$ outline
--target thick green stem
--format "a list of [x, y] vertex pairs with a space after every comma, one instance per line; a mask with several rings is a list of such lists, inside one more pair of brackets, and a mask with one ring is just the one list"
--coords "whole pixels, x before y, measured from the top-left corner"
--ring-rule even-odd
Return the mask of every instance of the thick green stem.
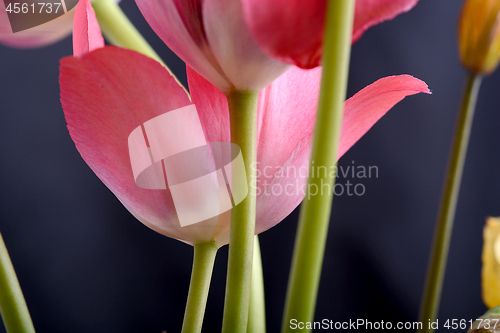
[[0, 234], [0, 311], [7, 333], [30, 333], [35, 331], [28, 309], [15, 272], [3, 239]]
[[436, 225], [433, 248], [429, 262], [427, 279], [424, 296], [421, 307], [421, 313], [420, 318], [424, 328], [418, 332], [434, 332], [426, 323], [436, 321], [440, 301], [453, 224], [462, 176], [470, 134], [477, 97], [482, 79], [483, 78], [474, 74], [470, 74], [468, 78], [467, 84], [460, 112], [449, 162], [442, 198], [440, 211]]
[[214, 242], [207, 242], [203, 243], [194, 244], [194, 255], [192, 272], [188, 296], [185, 313], [182, 330], [182, 333], [197, 333], [201, 332], [206, 305], [212, 273], [215, 259], [218, 248]]
[[[343, 106], [346, 94], [354, 9], [355, 0], [329, 0], [327, 4], [327, 13], [324, 43], [324, 50], [322, 63], [323, 71], [311, 158], [314, 167], [323, 166], [330, 167], [335, 165], [337, 158], [337, 150], [340, 134]], [[307, 196], [302, 204], [294, 250], [282, 325], [282, 332], [291, 332], [290, 320], [294, 319], [304, 322], [313, 320], [330, 216], [333, 194], [334, 178], [327, 174], [322, 174], [315, 177], [309, 177], [308, 184], [308, 189], [314, 188], [322, 190], [319, 195]]]
[[222, 333], [245, 333], [247, 328], [252, 269], [256, 203], [256, 160], [257, 156], [256, 145], [257, 119], [257, 107], [258, 93], [246, 91], [231, 91], [227, 95], [230, 116], [231, 142], [237, 144], [241, 149], [247, 176], [248, 194], [243, 201], [232, 209], [227, 279]]
[[249, 317], [247, 333], [266, 333], [265, 297], [261, 254], [258, 236], [255, 236], [253, 258], [252, 277], [250, 298]]

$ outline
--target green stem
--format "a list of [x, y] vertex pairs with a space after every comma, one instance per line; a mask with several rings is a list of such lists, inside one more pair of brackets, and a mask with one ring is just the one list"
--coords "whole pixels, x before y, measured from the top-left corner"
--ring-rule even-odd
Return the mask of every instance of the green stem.
[[[346, 92], [355, 0], [330, 0], [327, 4], [327, 13], [324, 42], [323, 64], [323, 73], [312, 150], [311, 161], [315, 167], [324, 165], [328, 168], [336, 163], [342, 116]], [[293, 332], [289, 324], [292, 319], [304, 322], [313, 321], [319, 283], [333, 196], [334, 177], [327, 174], [308, 178], [308, 189], [314, 188], [321, 189], [321, 195], [307, 196], [302, 204], [294, 250], [282, 325], [282, 332]], [[325, 186], [328, 190], [323, 193]]]
[[252, 183], [256, 178], [256, 157], [257, 107], [258, 93], [247, 91], [231, 91], [227, 95], [230, 116], [231, 142], [237, 144], [241, 149], [247, 176], [248, 194], [243, 201], [232, 209], [230, 235], [228, 266], [226, 288], [222, 333], [239, 333], [246, 332], [247, 327], [252, 269], [256, 203], [256, 186]]
[[482, 79], [482, 77], [471, 73], [469, 75], [465, 92], [460, 111], [446, 177], [439, 216], [436, 225], [433, 248], [429, 263], [427, 279], [424, 297], [422, 302], [420, 319], [423, 324], [423, 328], [418, 332], [431, 332], [435, 331], [426, 325], [429, 321], [435, 321], [437, 317], [449, 248], [456, 207], [467, 149], [477, 97]]
[[12, 333], [22, 333], [35, 332], [33, 324], [19, 283], [2, 236], [0, 234], [0, 312], [7, 332]]
[[252, 278], [250, 299], [249, 318], [247, 330], [247, 333], [266, 333], [265, 298], [261, 253], [258, 236], [255, 237], [253, 257]]
[[182, 330], [182, 333], [197, 333], [201, 332], [206, 305], [212, 273], [215, 259], [218, 248], [214, 242], [206, 242], [202, 243], [194, 244], [194, 255], [192, 272], [188, 296], [185, 312]]

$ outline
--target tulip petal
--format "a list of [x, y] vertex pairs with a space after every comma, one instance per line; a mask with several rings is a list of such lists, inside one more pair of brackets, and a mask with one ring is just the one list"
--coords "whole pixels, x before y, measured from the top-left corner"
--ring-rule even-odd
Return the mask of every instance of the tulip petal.
[[138, 7], [149, 24], [156, 33], [174, 53], [175, 53], [187, 64], [221, 90], [229, 90], [230, 86], [211, 50], [206, 39], [204, 28], [202, 24], [202, 12], [200, 0], [136, 0]]
[[[319, 65], [322, 54], [324, 17], [326, 1], [322, 0], [311, 1], [307, 0], [242, 0], [244, 15], [250, 30], [263, 49], [270, 55], [282, 61], [304, 68], [312, 68]], [[353, 42], [357, 41], [368, 28], [410, 10], [419, 0], [357, 0], [355, 14], [353, 32]]]
[[312, 68], [318, 66], [321, 58], [324, 12], [326, 4], [326, 0], [276, 0], [272, 1], [262, 0], [242, 0], [244, 16], [250, 30], [265, 52], [274, 57], [284, 62], [296, 65], [303, 68]]
[[[228, 106], [227, 99], [223, 93], [194, 70], [187, 65], [187, 79], [192, 101], [196, 106], [205, 135], [208, 142], [231, 142], [230, 131], [229, 111]], [[218, 228], [214, 231], [216, 243], [219, 247], [229, 243], [229, 229], [231, 216], [229, 211], [220, 216], [219, 221]]]
[[196, 105], [201, 122], [208, 142], [230, 142], [230, 127], [228, 103], [225, 95], [193, 69], [187, 65], [187, 78], [191, 96], [192, 102]]
[[346, 101], [344, 109], [341, 137], [338, 150], [338, 156], [340, 157], [348, 150], [388, 111], [397, 103], [407, 96], [419, 93], [430, 93], [427, 85], [422, 81], [409, 75], [396, 75], [382, 78], [371, 84], [360, 91]]
[[61, 98], [70, 134], [78, 150], [83, 158], [96, 174], [134, 216], [146, 225], [163, 234], [192, 244], [213, 239], [218, 222], [200, 223], [181, 228], [175, 212], [170, 190], [153, 190], [141, 188], [135, 184], [129, 157], [128, 137], [131, 132], [146, 121], [165, 113], [191, 104], [187, 94], [166, 69], [157, 62], [136, 52], [114, 47], [105, 47], [86, 54], [80, 58], [70, 57], [62, 59], [60, 71]]
[[[283, 110], [292, 109], [300, 109], [308, 115], [299, 120], [297, 125], [284, 123], [283, 130], [275, 136], [281, 136], [281, 142], [271, 143], [275, 140], [265, 140], [261, 133], [259, 144], [259, 160], [262, 166], [259, 170], [262, 174], [257, 181], [268, 183], [264, 190], [259, 183], [260, 195], [257, 202], [257, 214], [256, 233], [263, 232], [278, 223], [294, 210], [306, 195], [319, 195], [314, 193], [315, 189], [307, 190], [307, 173], [313, 134], [313, 123], [316, 107], [316, 98], [300, 95], [295, 100], [290, 93], [290, 98], [283, 101], [283, 105], [277, 106]], [[407, 96], [422, 92], [429, 93], [427, 86], [424, 82], [408, 75], [401, 75], [383, 78], [366, 87], [345, 102], [342, 127], [338, 153], [338, 159], [349, 149], [386, 113], [398, 102]], [[305, 71], [305, 75], [291, 70], [275, 81], [273, 85], [288, 74], [298, 76], [287, 83], [288, 87], [274, 96], [281, 96], [288, 89], [300, 94], [301, 89], [310, 89], [311, 93], [318, 90], [318, 85], [313, 76], [319, 77], [319, 72]], [[275, 159], [274, 155], [280, 155], [280, 151], [286, 159]], [[272, 177], [266, 177], [266, 171], [273, 173]], [[267, 119], [271, 128], [274, 121]], [[264, 170], [267, 165], [275, 168]], [[300, 81], [307, 82], [304, 86], [300, 85]], [[270, 138], [276, 134], [269, 131]], [[291, 141], [288, 146], [286, 142], [287, 138]], [[282, 117], [286, 123], [286, 117], [282, 114]], [[269, 109], [276, 110], [276, 105]], [[301, 122], [305, 127], [299, 128]], [[306, 81], [309, 74], [310, 82]], [[276, 103], [281, 103], [276, 98]], [[295, 116], [301, 116], [296, 112]]]
[[99, 25], [96, 18], [94, 9], [92, 7], [89, 0], [80, 0], [77, 5], [74, 19], [73, 34], [73, 51], [75, 56], [79, 57], [86, 53], [98, 48], [104, 47], [104, 42]]
[[398, 15], [407, 12], [415, 6], [419, 0], [357, 0], [355, 7], [355, 15], [353, 29], [353, 43], [357, 41], [367, 29], [382, 22], [393, 19]]
[[75, 12], [74, 8], [66, 14], [44, 24], [25, 30], [14, 33], [13, 34], [5, 7], [4, 1], [0, 1], [0, 43], [9, 46], [19, 48], [35, 48], [45, 46], [56, 42], [66, 37], [71, 33], [73, 18]]
[[278, 223], [295, 209], [304, 197], [302, 189], [307, 179], [307, 167], [309, 158], [311, 141], [315, 118], [321, 73], [321, 68], [309, 70], [304, 70], [294, 67], [280, 77], [261, 93], [259, 103], [259, 116], [257, 182], [257, 217], [259, 222], [256, 227], [256, 232], [261, 232]]
[[240, 1], [230, 0], [205, 0], [203, 3], [203, 9], [202, 16], [207, 40], [214, 55], [228, 79], [234, 85], [235, 89], [240, 90], [260, 91], [266, 86], [291, 67], [290, 66], [267, 56], [260, 48], [256, 41], [251, 34], [244, 20]]

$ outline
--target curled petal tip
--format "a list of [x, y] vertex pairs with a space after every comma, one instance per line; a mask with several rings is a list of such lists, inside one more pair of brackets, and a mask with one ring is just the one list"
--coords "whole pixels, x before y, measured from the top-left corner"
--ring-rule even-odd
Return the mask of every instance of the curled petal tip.
[[382, 78], [361, 90], [345, 102], [344, 107], [344, 113], [341, 136], [338, 154], [339, 158], [359, 140], [371, 127], [395, 105], [407, 96], [413, 95], [419, 93], [431, 93], [426, 83], [410, 75], [397, 75]]
[[399, 78], [399, 79], [402, 84], [409, 89], [415, 90], [415, 93], [421, 93], [432, 94], [432, 92], [429, 88], [427, 84], [423, 81], [411, 75], [407, 74], [403, 74], [401, 75], [389, 76], [389, 78]]
[[104, 41], [94, 10], [91, 5], [89, 0], [80, 0], [77, 6], [74, 19], [73, 32], [73, 51], [75, 56], [79, 57], [86, 53], [98, 48], [104, 47]]

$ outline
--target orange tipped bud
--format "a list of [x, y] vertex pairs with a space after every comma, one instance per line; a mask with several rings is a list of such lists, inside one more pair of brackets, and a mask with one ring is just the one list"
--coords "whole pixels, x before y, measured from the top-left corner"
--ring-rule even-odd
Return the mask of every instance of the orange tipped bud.
[[459, 39], [460, 57], [463, 65], [470, 70], [479, 74], [490, 74], [494, 71], [498, 64], [500, 59], [500, 0], [466, 0], [463, 6], [459, 23]]

